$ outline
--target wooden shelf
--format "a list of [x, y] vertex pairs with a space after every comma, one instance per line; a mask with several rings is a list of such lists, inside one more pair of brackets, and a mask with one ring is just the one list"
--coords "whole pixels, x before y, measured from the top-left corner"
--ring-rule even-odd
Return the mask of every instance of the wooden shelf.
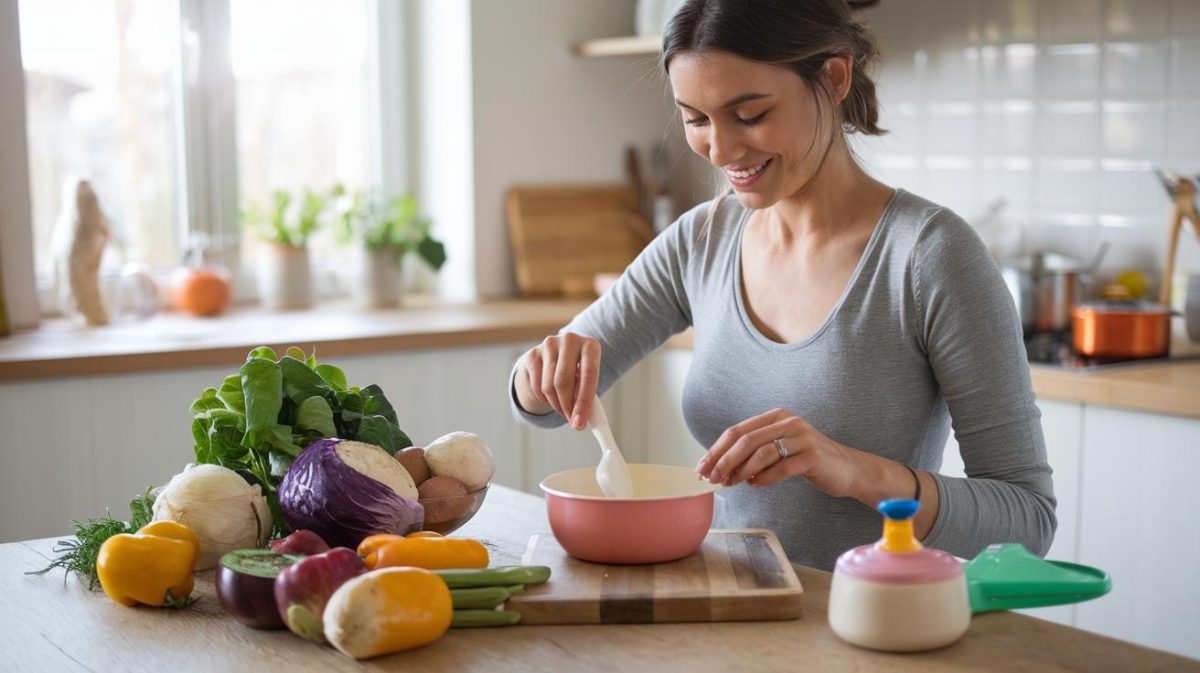
[[602, 57], [656, 55], [661, 52], [662, 37], [655, 35], [650, 36], [630, 36], [606, 38], [585, 41], [574, 44], [571, 51], [578, 56], [591, 58]]

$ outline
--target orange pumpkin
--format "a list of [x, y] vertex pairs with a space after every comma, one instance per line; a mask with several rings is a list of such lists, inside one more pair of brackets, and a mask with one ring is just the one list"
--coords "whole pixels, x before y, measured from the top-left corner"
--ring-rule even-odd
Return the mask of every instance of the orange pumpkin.
[[231, 294], [230, 285], [222, 273], [207, 269], [188, 269], [177, 279], [172, 288], [172, 302], [176, 309], [195, 316], [215, 316], [226, 310], [230, 302]]

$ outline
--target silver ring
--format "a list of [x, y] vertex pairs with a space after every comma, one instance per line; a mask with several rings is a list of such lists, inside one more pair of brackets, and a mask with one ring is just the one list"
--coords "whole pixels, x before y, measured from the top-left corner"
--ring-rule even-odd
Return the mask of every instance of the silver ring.
[[777, 451], [781, 460], [789, 457], [789, 453], [783, 443], [783, 438], [778, 438], [774, 440]]

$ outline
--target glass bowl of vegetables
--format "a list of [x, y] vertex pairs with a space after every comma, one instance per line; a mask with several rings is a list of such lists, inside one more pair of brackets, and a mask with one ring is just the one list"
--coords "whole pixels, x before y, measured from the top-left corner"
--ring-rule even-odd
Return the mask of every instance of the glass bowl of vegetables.
[[443, 496], [421, 497], [418, 502], [424, 507], [425, 515], [423, 530], [431, 531], [446, 535], [456, 530], [468, 522], [482, 506], [490, 484], [473, 492]]

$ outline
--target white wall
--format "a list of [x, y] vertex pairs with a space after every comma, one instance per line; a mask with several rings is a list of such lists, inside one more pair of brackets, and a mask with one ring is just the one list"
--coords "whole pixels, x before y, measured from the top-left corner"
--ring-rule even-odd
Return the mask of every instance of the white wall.
[[[1089, 257], [1102, 240], [1112, 244], [1105, 267], [1111, 272], [1127, 267], [1162, 268], [1169, 208], [1166, 193], [1149, 170], [1155, 163], [1200, 175], [1200, 1], [1179, 0], [885, 0], [868, 15], [885, 57], [879, 85], [884, 109], [882, 124], [893, 132], [882, 140], [863, 143], [861, 152], [873, 170], [890, 181], [948, 206], [970, 220], [976, 218], [997, 197], [1007, 198], [1006, 222], [1022, 234], [1024, 251], [1042, 249]], [[1180, 249], [1180, 268], [1200, 271], [1200, 242], [1188, 234]]]
[[426, 0], [414, 3], [417, 94], [411, 175], [448, 248], [449, 260], [439, 279], [441, 295], [455, 297], [512, 295], [516, 290], [504, 207], [504, 193], [514, 185], [602, 182], [624, 180], [624, 146], [635, 143], [648, 167], [653, 146], [666, 141], [668, 162], [678, 165], [672, 180], [679, 210], [707, 195], [708, 187], [690, 175], [696, 164], [677, 161], [688, 154], [654, 56], [583, 60], [571, 54], [571, 44], [585, 39], [633, 34], [635, 0], [564, 2], [557, 0]]
[[[17, 328], [36, 325], [38, 315], [33, 272], [30, 196], [26, 162], [26, 137], [23, 75], [18, 30], [17, 0], [0, 0], [0, 91], [6, 92], [6, 98], [0, 106], [0, 265], [4, 295], [1, 299], [5, 304], [9, 323]], [[15, 97], [10, 97], [7, 92], [16, 92]]]

